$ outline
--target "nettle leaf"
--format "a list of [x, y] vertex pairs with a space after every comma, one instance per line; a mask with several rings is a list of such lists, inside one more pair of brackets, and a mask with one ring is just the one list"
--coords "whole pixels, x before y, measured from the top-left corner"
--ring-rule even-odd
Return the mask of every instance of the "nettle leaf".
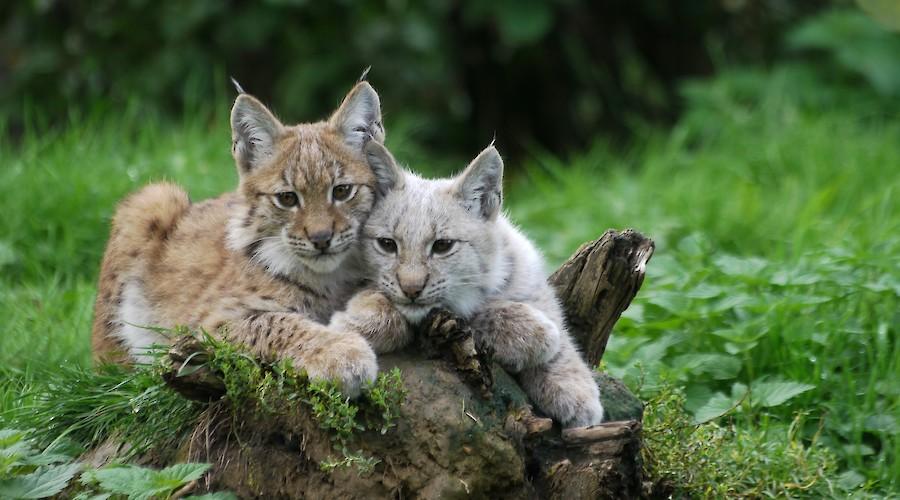
[[130, 465], [105, 467], [83, 476], [82, 482], [97, 482], [101, 488], [114, 494], [126, 495], [129, 499], [138, 500], [164, 496], [193, 480], [198, 479], [210, 468], [212, 464], [202, 463], [175, 464], [161, 470], [156, 470]]
[[16, 444], [24, 440], [27, 434], [26, 432], [14, 429], [0, 429], [0, 448], [6, 448]]
[[73, 500], [105, 500], [109, 499], [112, 495], [111, 493], [107, 493], [95, 494], [92, 492], [84, 491], [73, 497]]
[[62, 439], [53, 442], [41, 453], [23, 458], [23, 464], [35, 466], [49, 465], [57, 463], [69, 462], [82, 451], [81, 447], [70, 440]]
[[759, 273], [767, 267], [768, 261], [758, 257], [739, 257], [725, 254], [717, 256], [714, 260], [714, 264], [725, 274], [733, 276], [738, 276], [755, 278], [759, 278]]
[[140, 467], [127, 465], [116, 465], [105, 467], [89, 473], [90, 480], [96, 481], [101, 488], [115, 494], [120, 494], [132, 497], [143, 494], [153, 485], [152, 474], [154, 471]]
[[889, 414], [876, 414], [866, 417], [864, 423], [864, 427], [867, 431], [880, 432], [893, 435], [898, 433], [898, 428], [897, 417]]
[[29, 474], [0, 480], [0, 498], [13, 498], [28, 499], [45, 498], [55, 495], [63, 490], [81, 467], [80, 463], [41, 467]]
[[164, 478], [168, 480], [179, 481], [183, 484], [200, 478], [212, 465], [208, 463], [187, 463], [183, 464], [178, 464], [167, 467], [157, 473], [159, 477]]
[[238, 498], [236, 495], [230, 492], [217, 492], [213, 493], [209, 493], [201, 495], [191, 496], [185, 497], [185, 500], [237, 500]]
[[672, 364], [678, 368], [684, 369], [694, 374], [701, 374], [705, 373], [711, 375], [714, 379], [723, 380], [733, 379], [738, 373], [741, 367], [741, 363], [737, 358], [723, 354], [711, 353], [693, 353], [677, 356], [672, 360]]
[[698, 424], [708, 422], [714, 420], [723, 416], [736, 406], [739, 400], [736, 400], [721, 393], [717, 392], [710, 397], [705, 404], [701, 405], [694, 413], [694, 422]]
[[727, 292], [726, 289], [720, 286], [701, 283], [696, 286], [684, 292], [684, 295], [690, 298], [699, 299], [709, 299], [718, 297]]
[[751, 405], [761, 407], [776, 407], [803, 393], [813, 389], [817, 386], [791, 381], [774, 380], [772, 381], [766, 381], [756, 382], [752, 385], [751, 396]]
[[695, 414], [697, 410], [705, 405], [713, 395], [713, 391], [705, 385], [701, 384], [691, 384], [685, 388], [684, 392], [685, 396], [684, 408], [691, 414]]

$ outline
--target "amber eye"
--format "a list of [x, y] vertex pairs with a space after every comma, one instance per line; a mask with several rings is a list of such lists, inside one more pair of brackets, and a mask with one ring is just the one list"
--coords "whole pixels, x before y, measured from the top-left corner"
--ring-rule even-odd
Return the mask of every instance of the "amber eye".
[[454, 240], [442, 239], [438, 239], [433, 243], [432, 248], [432, 253], [439, 255], [447, 254], [454, 246], [456, 242]]
[[289, 208], [297, 205], [299, 200], [296, 193], [292, 192], [280, 192], [275, 195], [278, 203], [281, 207], [285, 208]]
[[350, 198], [353, 192], [353, 186], [348, 184], [341, 184], [343, 185], [338, 185], [333, 188], [333, 193], [332, 193], [334, 201], [345, 201]]
[[397, 252], [397, 246], [396, 242], [392, 239], [386, 238], [379, 238], [376, 240], [378, 245], [384, 252], [388, 253], [393, 254]]

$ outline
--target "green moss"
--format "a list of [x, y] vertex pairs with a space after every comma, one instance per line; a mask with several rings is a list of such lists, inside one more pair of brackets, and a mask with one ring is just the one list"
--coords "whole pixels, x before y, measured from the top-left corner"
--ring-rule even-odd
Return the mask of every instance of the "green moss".
[[[168, 369], [167, 360], [159, 351], [156, 363], [129, 370], [116, 366], [105, 366], [96, 371], [82, 368], [62, 369], [48, 374], [43, 385], [33, 388], [23, 403], [0, 414], [0, 423], [33, 430], [32, 435], [39, 443], [48, 444], [63, 435], [89, 449], [112, 437], [130, 444], [129, 457], [152, 450], [171, 449], [186, 437], [198, 421], [206, 405], [187, 400], [167, 387], [161, 379], [161, 373]], [[394, 425], [406, 394], [399, 369], [378, 375], [376, 381], [364, 388], [364, 396], [355, 402], [343, 395], [335, 383], [327, 381], [310, 381], [287, 362], [263, 363], [247, 353], [244, 348], [220, 341], [203, 332], [196, 335], [206, 353], [205, 367], [220, 375], [226, 386], [225, 400], [237, 420], [246, 416], [246, 412], [269, 414], [294, 410], [299, 406], [306, 408], [317, 423], [332, 436], [335, 448], [344, 457], [333, 462], [331, 468], [341, 465], [358, 465], [362, 469], [370, 469], [377, 461], [347, 451], [349, 442], [355, 433], [368, 430], [384, 433]], [[176, 336], [190, 333], [182, 329], [166, 332]]]

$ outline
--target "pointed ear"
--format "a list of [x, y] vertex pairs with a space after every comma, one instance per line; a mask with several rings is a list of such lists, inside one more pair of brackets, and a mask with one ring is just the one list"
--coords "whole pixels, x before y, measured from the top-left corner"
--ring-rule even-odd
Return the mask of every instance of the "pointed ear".
[[493, 220], [499, 212], [502, 201], [502, 186], [503, 160], [494, 146], [489, 146], [476, 157], [456, 180], [454, 184], [455, 193], [461, 200], [467, 210], [487, 220]]
[[380, 142], [384, 141], [385, 133], [382, 122], [379, 96], [369, 83], [365, 81], [358, 82], [344, 99], [342, 103], [329, 120], [329, 124], [339, 132], [348, 146], [355, 151], [361, 151], [366, 142], [370, 139]]
[[235, 101], [231, 114], [232, 142], [232, 152], [241, 173], [246, 173], [259, 165], [260, 161], [274, 154], [274, 144], [283, 131], [283, 125], [260, 101], [248, 94], [240, 94]]
[[393, 189], [402, 189], [403, 185], [403, 173], [401, 168], [397, 164], [390, 152], [380, 143], [373, 140], [367, 143], [364, 148], [364, 152], [366, 159], [376, 178], [376, 186], [379, 196], [384, 196], [389, 191]]

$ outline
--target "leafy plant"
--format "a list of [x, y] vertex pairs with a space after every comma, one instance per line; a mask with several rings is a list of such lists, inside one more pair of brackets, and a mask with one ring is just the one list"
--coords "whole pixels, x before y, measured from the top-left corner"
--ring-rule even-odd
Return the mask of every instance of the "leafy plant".
[[42, 450], [37, 449], [27, 432], [11, 429], [0, 429], [0, 498], [18, 498], [29, 499], [50, 497], [62, 491], [73, 477], [81, 470], [82, 466], [77, 463], [72, 463], [74, 448], [62, 439]]
[[140, 367], [131, 371], [115, 366], [106, 366], [98, 370], [77, 367], [60, 369], [44, 376], [44, 384], [24, 395], [26, 402], [4, 412], [0, 416], [14, 425], [32, 429], [32, 436], [40, 443], [51, 443], [62, 437], [73, 440], [87, 449], [96, 446], [112, 436], [131, 445], [125, 458], [150, 450], [171, 446], [185, 435], [199, 416], [203, 406], [185, 399], [167, 387], [151, 367]]
[[[802, 415], [796, 416], [790, 425], [763, 430], [713, 422], [697, 423], [684, 408], [684, 393], [666, 384], [646, 405], [643, 455], [648, 474], [653, 484], [654, 494], [706, 498], [813, 497], [834, 497], [839, 489], [834, 456], [818, 442], [817, 435], [807, 444], [799, 437], [805, 422]], [[716, 419], [727, 420], [720, 414]]]
[[[202, 477], [212, 465], [205, 463], [185, 463], [174, 465], [158, 470], [132, 465], [110, 465], [83, 473], [79, 481], [87, 489], [74, 498], [78, 500], [96, 500], [102, 498], [126, 497], [130, 500], [165, 499]], [[228, 500], [237, 499], [235, 495], [225, 492], [218, 492], [197, 496], [186, 496], [187, 499]]]

